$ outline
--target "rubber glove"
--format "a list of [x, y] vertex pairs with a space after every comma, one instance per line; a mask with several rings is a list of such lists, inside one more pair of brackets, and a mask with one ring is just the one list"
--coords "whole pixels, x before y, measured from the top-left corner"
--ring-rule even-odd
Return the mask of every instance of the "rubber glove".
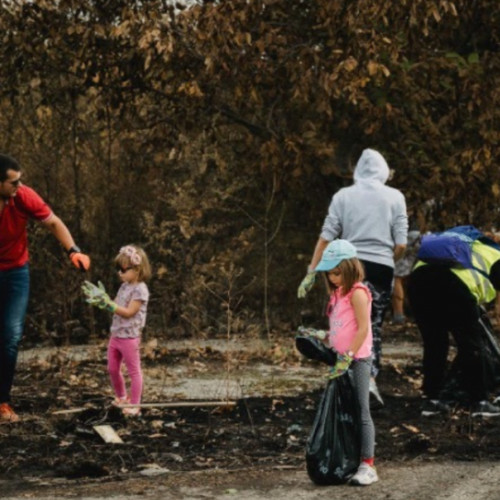
[[333, 366], [329, 372], [328, 379], [334, 379], [341, 376], [346, 373], [354, 358], [346, 354], [342, 355], [338, 355], [336, 364]]
[[102, 282], [98, 280], [98, 284], [97, 286], [90, 282], [86, 280], [81, 287], [82, 290], [88, 300], [92, 300], [103, 297], [104, 294], [106, 294], [105, 288]]
[[97, 307], [104, 310], [114, 313], [119, 306], [113, 301], [111, 299], [107, 293], [106, 294], [105, 288], [101, 281], [98, 281], [98, 287], [89, 281], [85, 281], [82, 286], [82, 290], [86, 297], [86, 301], [93, 306]]
[[325, 339], [327, 335], [327, 331], [323, 330], [318, 330], [313, 328], [300, 326], [299, 328], [298, 326], [298, 332], [300, 335], [318, 338], [319, 340], [323, 340]]
[[67, 252], [70, 259], [73, 265], [77, 268], [83, 271], [87, 271], [90, 267], [90, 260], [89, 256], [81, 252], [80, 248], [76, 246], [72, 246]]
[[308, 272], [305, 277], [302, 281], [298, 289], [298, 290], [297, 294], [298, 298], [305, 298], [306, 294], [311, 290], [315, 282], [316, 276], [316, 272], [314, 271], [308, 271]]

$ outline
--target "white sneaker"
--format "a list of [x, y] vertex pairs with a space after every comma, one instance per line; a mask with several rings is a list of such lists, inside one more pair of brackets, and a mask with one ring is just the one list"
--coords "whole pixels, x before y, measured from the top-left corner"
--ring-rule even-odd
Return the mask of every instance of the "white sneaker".
[[365, 486], [373, 484], [379, 480], [375, 467], [370, 466], [366, 463], [362, 462], [358, 468], [357, 472], [352, 477], [349, 481], [349, 485]]
[[500, 417], [500, 407], [493, 404], [486, 400], [483, 400], [475, 405], [471, 412], [471, 417]]

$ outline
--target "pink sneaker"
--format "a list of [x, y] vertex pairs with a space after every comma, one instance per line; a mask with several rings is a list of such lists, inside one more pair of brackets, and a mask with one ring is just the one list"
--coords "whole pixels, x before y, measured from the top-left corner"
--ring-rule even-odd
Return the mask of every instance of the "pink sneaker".
[[115, 397], [111, 404], [116, 407], [120, 407], [125, 404], [129, 404], [130, 402], [130, 400], [128, 396], [126, 396], [123, 398]]
[[138, 408], [123, 408], [122, 411], [123, 415], [126, 416], [132, 417], [136, 416], [140, 416], [141, 412], [141, 409], [137, 407]]

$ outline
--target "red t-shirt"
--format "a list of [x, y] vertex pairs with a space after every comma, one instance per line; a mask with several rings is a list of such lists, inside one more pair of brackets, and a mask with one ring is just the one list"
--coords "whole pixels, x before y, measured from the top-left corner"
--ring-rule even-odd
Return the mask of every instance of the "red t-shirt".
[[32, 218], [41, 221], [48, 219], [52, 215], [52, 211], [40, 196], [32, 189], [22, 184], [17, 191], [16, 196], [7, 200], [0, 214], [0, 271], [20, 267], [28, 261], [27, 228], [28, 219]]

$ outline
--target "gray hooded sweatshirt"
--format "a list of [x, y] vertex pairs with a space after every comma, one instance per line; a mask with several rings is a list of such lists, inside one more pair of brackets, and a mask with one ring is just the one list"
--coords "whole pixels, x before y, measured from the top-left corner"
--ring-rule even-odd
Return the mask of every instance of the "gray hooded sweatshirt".
[[375, 150], [365, 149], [357, 163], [354, 173], [354, 185], [340, 189], [333, 197], [320, 235], [324, 240], [331, 241], [337, 238], [342, 238], [351, 242], [356, 247], [359, 259], [394, 267], [393, 249], [396, 244], [407, 244], [408, 222], [404, 195], [398, 190], [385, 185], [389, 175], [389, 168], [383, 156]]

